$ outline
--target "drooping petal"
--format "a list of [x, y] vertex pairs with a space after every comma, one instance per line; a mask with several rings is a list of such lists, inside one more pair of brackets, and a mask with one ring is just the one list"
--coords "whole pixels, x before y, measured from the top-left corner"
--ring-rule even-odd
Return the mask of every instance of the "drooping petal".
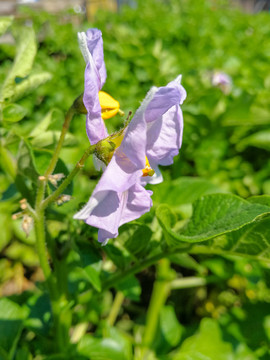
[[101, 116], [101, 108], [98, 93], [100, 89], [99, 84], [99, 80], [96, 74], [95, 68], [88, 62], [85, 72], [85, 88], [83, 100], [87, 110], [86, 129], [89, 140], [91, 144], [96, 144], [99, 140], [103, 139], [108, 136], [107, 130], [105, 126], [104, 122]]
[[86, 130], [91, 144], [94, 144], [108, 135], [107, 131], [101, 116], [101, 108], [98, 94], [102, 87], [106, 79], [106, 72], [103, 54], [103, 44], [101, 31], [96, 29], [89, 29], [86, 34], [84, 33], [79, 33], [78, 36], [80, 47], [85, 60], [87, 64], [85, 72], [85, 87], [83, 99], [87, 111]]
[[173, 157], [177, 155], [182, 142], [183, 126], [183, 118], [181, 109], [179, 105], [182, 104], [186, 96], [186, 93], [184, 89], [180, 84], [181, 76], [172, 81], [165, 87], [160, 87], [146, 109], [145, 117], [147, 122], [147, 146], [146, 153], [152, 167], [154, 167], [159, 164], [162, 165], [170, 165], [173, 161]]
[[95, 64], [99, 73], [100, 79], [101, 87], [103, 86], [106, 80], [106, 69], [104, 60], [103, 45], [102, 33], [100, 30], [96, 29], [88, 29], [86, 33], [87, 38], [87, 42], [88, 48], [90, 52], [91, 53]]
[[121, 225], [134, 220], [138, 218], [144, 214], [145, 213], [149, 211], [152, 205], [152, 198], [151, 200], [152, 191], [146, 189], [138, 183], [137, 183], [131, 187], [128, 192], [128, 196], [127, 200], [126, 205], [123, 209], [120, 224]]
[[114, 191], [109, 191], [97, 192], [93, 195], [91, 197], [87, 205], [81, 211], [81, 215], [77, 214], [73, 218], [82, 219], [89, 225], [99, 228], [99, 242], [103, 242], [110, 238], [114, 238], [118, 236], [118, 228], [125, 223], [136, 219], [145, 213], [149, 211], [152, 205], [152, 201], [151, 198], [152, 192], [145, 190], [140, 184], [135, 184], [124, 192], [118, 193]]

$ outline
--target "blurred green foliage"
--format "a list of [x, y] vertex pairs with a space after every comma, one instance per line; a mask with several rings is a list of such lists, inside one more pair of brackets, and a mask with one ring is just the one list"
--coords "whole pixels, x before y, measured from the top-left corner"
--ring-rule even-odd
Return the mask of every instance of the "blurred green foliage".
[[[269, 213], [270, 169], [269, 155], [270, 89], [270, 30], [269, 13], [247, 15], [229, 6], [225, 1], [181, 0], [162, 1], [144, 0], [134, 9], [123, 7], [118, 15], [99, 11], [91, 25], [77, 16], [78, 22], [73, 24], [71, 14], [56, 16], [23, 9], [17, 21], [7, 18], [0, 22], [0, 33], [12, 33], [11, 41], [0, 45], [1, 121], [1, 159], [0, 188], [2, 195], [0, 219], [2, 228], [0, 268], [1, 294], [0, 316], [0, 359], [28, 360], [33, 359], [67, 359], [67, 355], [53, 355], [53, 338], [49, 299], [45, 290], [34, 247], [35, 237], [32, 231], [27, 239], [18, 220], [12, 220], [11, 215], [19, 211], [19, 200], [26, 196], [33, 204], [37, 177], [44, 173], [60, 133], [64, 114], [77, 96], [83, 92], [85, 65], [77, 44], [77, 32], [94, 26], [102, 29], [107, 70], [107, 79], [104, 89], [117, 99], [125, 113], [134, 112], [151, 86], [162, 86], [180, 74], [188, 95], [183, 107], [185, 127], [182, 150], [171, 167], [162, 169], [165, 181], [157, 186], [152, 186], [155, 209], [136, 222], [122, 226], [117, 241], [111, 241], [101, 250], [97, 241], [97, 230], [72, 219], [72, 215], [89, 197], [99, 176], [90, 159], [80, 175], [68, 190], [73, 199], [62, 206], [53, 205], [48, 212], [48, 247], [55, 252], [59, 260], [55, 269], [65, 292], [65, 276], [68, 280], [69, 301], [73, 311], [72, 346], [69, 352], [69, 359], [143, 359], [142, 341], [146, 320], [146, 315], [155, 279], [155, 266], [164, 255], [171, 261], [171, 268], [166, 281], [174, 283], [166, 303], [162, 305], [152, 346], [145, 355], [149, 359], [207, 359], [268, 360], [270, 355]], [[75, 116], [56, 170], [67, 174], [88, 145], [84, 116]], [[223, 71], [232, 77], [231, 91], [226, 94], [218, 87], [212, 86], [211, 77], [215, 71]], [[113, 319], [113, 298], [121, 292], [126, 297], [113, 322], [104, 318]], [[109, 132], [119, 128], [124, 120], [118, 116], [108, 122]]]

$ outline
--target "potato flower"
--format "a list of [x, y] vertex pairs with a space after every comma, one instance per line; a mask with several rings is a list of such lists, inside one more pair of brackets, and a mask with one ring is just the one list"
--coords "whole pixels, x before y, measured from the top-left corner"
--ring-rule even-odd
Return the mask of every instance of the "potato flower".
[[[96, 64], [93, 71], [89, 71], [89, 64], [93, 63], [94, 55], [87, 65], [86, 70], [85, 95], [85, 103], [96, 105], [96, 111], [89, 107], [89, 112], [87, 118], [89, 124], [92, 120], [92, 115], [94, 124], [88, 125], [87, 131], [90, 141], [100, 141], [97, 146], [101, 145], [101, 149], [105, 143], [114, 144], [113, 149], [107, 156], [105, 169], [87, 204], [73, 217], [83, 220], [88, 224], [99, 229], [98, 236], [98, 241], [105, 244], [109, 238], [114, 238], [118, 236], [118, 228], [123, 224], [138, 218], [150, 210], [152, 203], [151, 197], [152, 191], [147, 190], [143, 187], [153, 179], [155, 183], [162, 181], [162, 177], [158, 169], [158, 165], [168, 165], [172, 164], [174, 156], [178, 154], [182, 139], [183, 127], [183, 118], [180, 106], [186, 97], [186, 93], [181, 84], [181, 75], [163, 87], [152, 87], [128, 125], [117, 133], [107, 136], [107, 131], [101, 116], [101, 109], [95, 104], [97, 94], [87, 88], [92, 84], [99, 84], [95, 88], [97, 93], [100, 89], [103, 81], [97, 82], [96, 79], [105, 79], [105, 67]], [[94, 30], [100, 37], [94, 36], [97, 46], [102, 43], [100, 30]], [[99, 47], [99, 59], [103, 59], [103, 50]], [[101, 75], [97, 76], [97, 68], [102, 69]], [[93, 48], [88, 45], [90, 53], [94, 54]], [[91, 82], [90, 75], [94, 78]], [[91, 35], [95, 34], [92, 29]], [[90, 92], [92, 97], [89, 97]]]

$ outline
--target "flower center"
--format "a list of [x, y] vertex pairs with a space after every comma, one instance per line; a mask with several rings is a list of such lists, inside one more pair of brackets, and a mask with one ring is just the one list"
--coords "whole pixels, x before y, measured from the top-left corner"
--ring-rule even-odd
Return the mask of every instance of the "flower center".
[[143, 174], [142, 177], [151, 176], [153, 176], [155, 172], [151, 167], [149, 163], [149, 161], [147, 157], [144, 158], [146, 158], [146, 162], [145, 167], [146, 168], [142, 169]]
[[99, 91], [99, 93], [98, 93], [101, 109], [101, 115], [104, 120], [108, 119], [116, 115], [120, 110], [120, 106], [119, 102], [112, 97], [110, 95], [103, 91]]

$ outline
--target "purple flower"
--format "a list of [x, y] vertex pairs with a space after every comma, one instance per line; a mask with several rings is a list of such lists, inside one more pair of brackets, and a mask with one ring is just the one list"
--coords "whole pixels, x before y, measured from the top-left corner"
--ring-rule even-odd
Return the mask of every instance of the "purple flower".
[[153, 179], [149, 176], [152, 172], [151, 166], [155, 171], [157, 175], [153, 176], [155, 183], [162, 181], [162, 177], [158, 170], [158, 165], [170, 165], [173, 161], [173, 157], [178, 154], [182, 139], [183, 125], [182, 113], [180, 107], [186, 96], [186, 92], [180, 83], [181, 75], [164, 87], [158, 88], [154, 87], [150, 90], [129, 124], [119, 135], [116, 149], [111, 159], [93, 193], [85, 207], [74, 216], [75, 219], [82, 219], [89, 225], [99, 228], [98, 238], [99, 242], [106, 243], [108, 239], [117, 237], [119, 226], [125, 223], [136, 219], [150, 210], [152, 204], [151, 191], [144, 189], [144, 185]]
[[231, 77], [227, 74], [223, 72], [219, 71], [215, 71], [212, 76], [212, 85], [216, 87], [219, 87], [224, 94], [228, 94], [231, 90], [232, 85], [232, 81]]

